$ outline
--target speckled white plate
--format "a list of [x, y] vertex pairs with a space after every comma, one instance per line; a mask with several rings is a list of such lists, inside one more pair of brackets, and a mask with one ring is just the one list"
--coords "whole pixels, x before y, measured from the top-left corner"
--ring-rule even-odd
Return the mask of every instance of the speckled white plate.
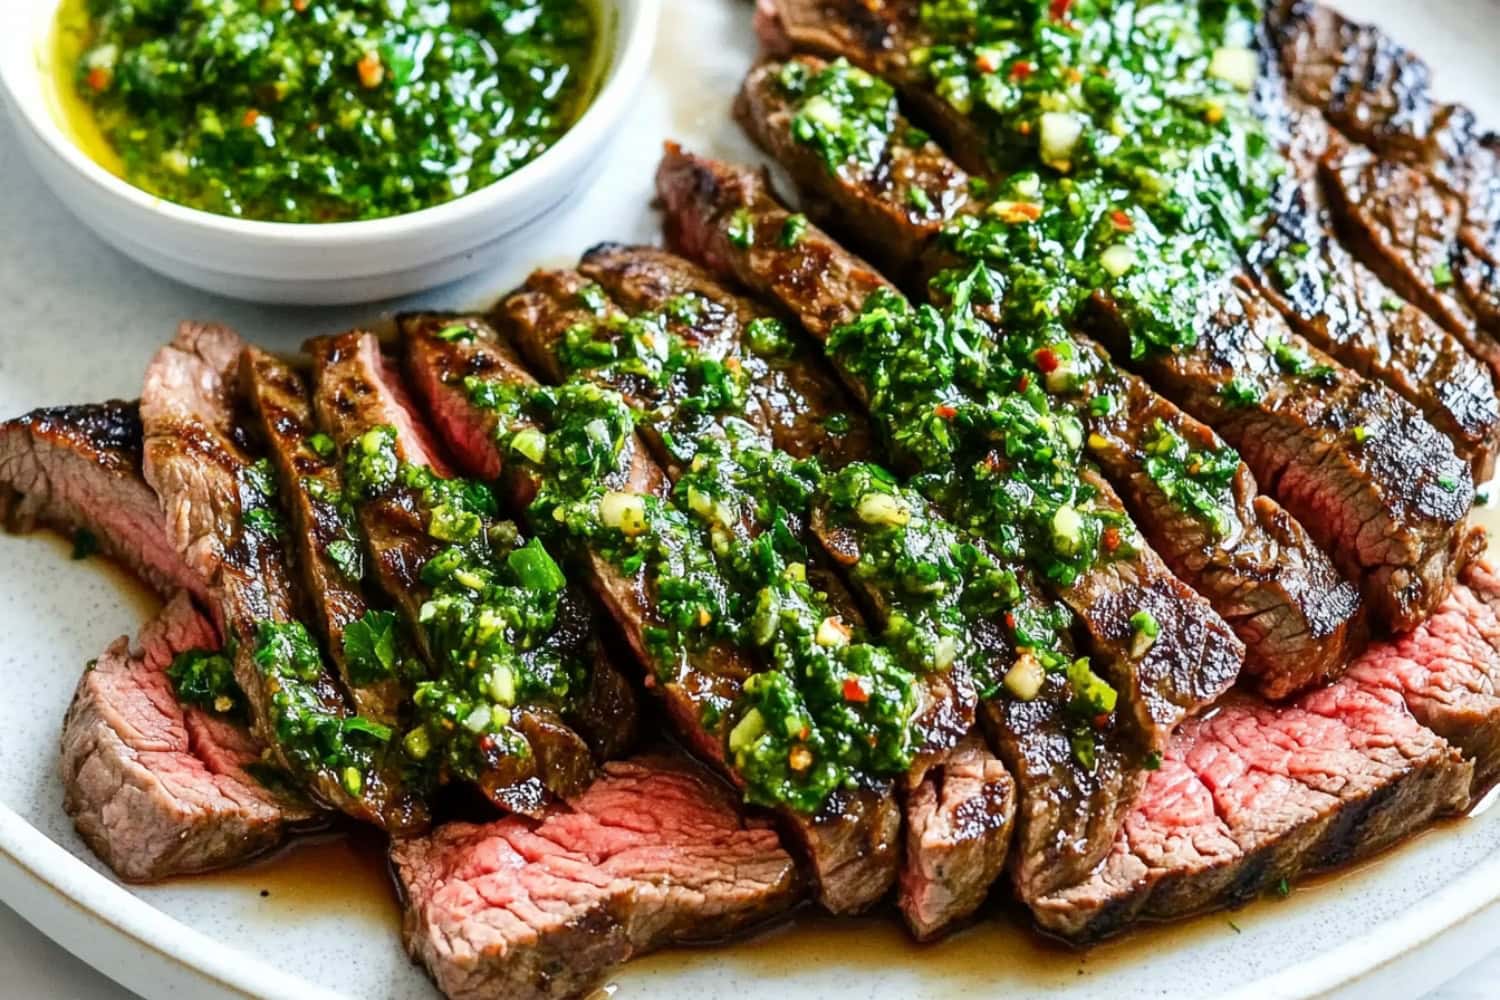
[[[436, 994], [399, 949], [395, 906], [371, 863], [350, 864], [346, 852], [319, 847], [247, 872], [144, 888], [118, 886], [80, 843], [62, 812], [55, 747], [61, 718], [83, 664], [121, 633], [134, 633], [154, 604], [101, 562], [69, 562], [65, 545], [49, 537], [0, 538], [0, 898], [72, 951], [147, 998], [243, 996], [424, 998]], [[1082, 955], [1047, 946], [1004, 915], [934, 947], [916, 948], [891, 921], [809, 922], [724, 948], [670, 953], [641, 960], [615, 977], [619, 997], [685, 998], [931, 996], [1194, 996], [1239, 992], [1252, 997], [1292, 997], [1328, 991], [1410, 995], [1444, 982], [1500, 943], [1500, 809], [1440, 827], [1364, 868], [1238, 912], [1145, 931]], [[376, 319], [410, 303], [328, 311], [269, 309], [222, 301], [167, 283], [88, 237], [22, 162], [7, 126], [0, 130], [0, 418], [40, 405], [136, 395], [145, 362], [182, 317], [225, 320], [259, 343], [291, 349], [306, 336]], [[742, 159], [755, 155], [727, 117], [728, 104], [753, 51], [745, 0], [668, 0], [652, 75], [630, 125], [609, 150], [598, 185], [563, 215], [536, 227], [525, 251], [492, 273], [426, 297], [446, 306], [486, 303], [540, 264], [562, 264], [599, 239], [652, 241], [659, 223], [647, 207], [661, 140], [672, 136], [699, 150]], [[1486, 0], [1431, 0], [1423, 4], [1344, 0], [1347, 10], [1383, 22], [1433, 63], [1441, 90], [1464, 97], [1489, 123], [1500, 123], [1500, 5]]]

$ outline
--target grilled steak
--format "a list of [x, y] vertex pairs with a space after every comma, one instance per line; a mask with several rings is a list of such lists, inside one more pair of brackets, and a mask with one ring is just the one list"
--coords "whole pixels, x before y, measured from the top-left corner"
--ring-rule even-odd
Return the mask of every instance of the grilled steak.
[[[1081, 876], [1103, 857], [1138, 783], [1140, 751], [1116, 736], [1102, 740], [1094, 768], [1083, 768], [1074, 758], [1066, 716], [1067, 683], [1053, 676], [1029, 703], [1000, 696], [983, 705], [983, 716], [997, 750], [1020, 786], [1016, 881], [1023, 897], [1035, 896]], [[723, 220], [741, 208], [755, 207], [759, 226], [774, 231], [781, 221], [759, 175], [696, 158], [669, 147], [658, 176], [658, 188], [667, 209], [667, 229], [685, 250], [726, 277], [733, 278], [793, 310], [809, 332], [822, 338], [836, 325], [851, 320], [869, 293], [888, 286], [879, 276], [814, 228], [803, 234], [794, 253], [758, 241], [742, 251], [723, 238]], [[862, 387], [855, 383], [850, 389], [860, 396]], [[837, 556], [842, 544], [828, 546]]]
[[[377, 824], [405, 829], [417, 806], [398, 778], [386, 768], [376, 747], [352, 757], [354, 745], [365, 746], [364, 736], [344, 732], [349, 712], [342, 693], [294, 615], [294, 602], [271, 470], [256, 459], [236, 410], [238, 363], [244, 344], [231, 330], [186, 322], [148, 367], [141, 404], [144, 439], [144, 474], [160, 499], [170, 539], [191, 568], [208, 582], [208, 590], [226, 645], [233, 643], [234, 677], [248, 700], [254, 732], [268, 747], [275, 762], [306, 784], [321, 802]], [[328, 743], [337, 743], [337, 752], [330, 756]]]
[[629, 311], [659, 311], [686, 294], [701, 304], [680, 332], [699, 346], [712, 337], [724, 337], [745, 374], [749, 397], [746, 418], [766, 428], [773, 446], [797, 458], [817, 457], [825, 468], [835, 469], [869, 456], [874, 447], [868, 422], [829, 374], [817, 351], [801, 337], [784, 336], [786, 319], [729, 290], [705, 270], [678, 255], [650, 247], [626, 247], [607, 243], [589, 250], [580, 261], [579, 271], [600, 284], [616, 302]]
[[1450, 438], [1458, 454], [1469, 461], [1476, 481], [1488, 479], [1493, 470], [1500, 427], [1500, 404], [1496, 398], [1493, 368], [1472, 356], [1461, 340], [1394, 294], [1370, 269], [1354, 259], [1330, 233], [1333, 222], [1315, 178], [1287, 185], [1276, 206], [1273, 223], [1249, 256], [1249, 267], [1260, 288], [1298, 333], [1359, 373], [1385, 384], [1421, 410], [1431, 423]]
[[116, 641], [84, 672], [63, 724], [61, 766], [65, 792], [64, 807], [88, 846], [124, 880], [143, 883], [237, 864], [281, 843], [295, 824], [312, 819], [316, 813], [294, 793], [264, 786], [245, 769], [259, 762], [261, 746], [244, 727], [198, 707], [180, 705], [167, 671], [175, 656], [191, 650], [215, 650], [220, 642], [212, 626], [194, 608], [186, 593], [179, 593], [142, 631], [134, 649], [126, 636]]
[[[397, 468], [422, 468], [445, 480], [453, 477], [409, 400], [392, 363], [383, 358], [374, 335], [357, 331], [308, 342], [316, 369], [314, 400], [320, 423], [345, 456], [367, 454], [372, 435], [389, 434]], [[526, 815], [541, 816], [548, 794], [562, 798], [580, 791], [594, 771], [589, 744], [548, 704], [524, 703], [509, 709], [515, 727], [528, 746], [517, 753], [493, 740], [476, 740], [479, 787], [497, 806]], [[420, 487], [394, 469], [387, 483], [371, 483], [353, 504], [365, 539], [375, 577], [408, 624], [424, 622], [423, 610], [434, 589], [421, 570], [449, 547], [430, 527], [433, 515]], [[579, 608], [570, 613], [566, 597], [549, 648], [525, 653], [597, 665], [603, 662], [591, 648], [585, 614]], [[437, 647], [427, 629], [417, 627], [417, 641], [434, 673], [443, 674], [447, 651]]]
[[892, 124], [891, 135], [871, 164], [857, 158], [838, 165], [836, 174], [817, 149], [794, 139], [795, 115], [788, 101], [786, 85], [825, 69], [826, 61], [802, 54], [782, 62], [765, 62], [751, 69], [736, 100], [735, 116], [747, 133], [791, 174], [810, 212], [824, 228], [849, 237], [852, 246], [897, 277], [913, 274], [926, 247], [936, 239], [945, 222], [972, 206], [969, 176], [931, 140], [912, 144], [903, 138], [913, 133], [911, 125], [898, 117]]
[[203, 579], [190, 569], [167, 536], [156, 496], [141, 476], [142, 438], [138, 404], [119, 401], [39, 409], [0, 425], [0, 521], [10, 531], [27, 531], [43, 525], [94, 544], [166, 598], [181, 588], [203, 601], [208, 594]]
[[[1241, 464], [1208, 520], [1177, 505], [1145, 469], [1147, 443], [1165, 443], [1168, 437], [1211, 457], [1223, 447], [1214, 434], [1128, 374], [1116, 370], [1099, 348], [1079, 337], [1081, 413], [1089, 414], [1088, 399], [1103, 393], [1117, 403], [1111, 411], [1089, 418], [1089, 451], [1123, 495], [1151, 543], [1175, 573], [1204, 593], [1247, 645], [1247, 669], [1273, 698], [1335, 673], [1347, 660], [1358, 594], [1341, 581], [1298, 524], [1273, 501], [1257, 496], [1254, 480]], [[784, 81], [795, 63], [796, 75], [815, 73], [826, 64], [806, 56], [786, 64], [766, 63], [752, 71], [744, 86], [739, 106], [741, 123], [795, 176], [806, 198], [833, 206], [832, 214], [847, 226], [865, 226], [872, 217], [883, 217], [882, 231], [866, 230], [864, 239], [887, 239], [891, 228], [899, 231], [898, 243], [932, 271], [942, 253], [924, 253], [961, 198], [950, 186], [967, 182], [961, 170], [931, 143], [913, 147], [903, 137], [910, 129], [898, 119], [890, 134], [882, 163], [921, 161], [926, 184], [921, 204], [943, 207], [930, 220], [910, 221], [915, 210], [908, 187], [892, 184], [884, 165], [866, 171], [854, 160], [834, 171], [793, 133], [794, 112]]]
[[299, 374], [267, 352], [251, 346], [242, 354], [240, 378], [277, 473], [280, 494], [290, 514], [303, 590], [330, 655], [359, 714], [388, 726], [397, 724], [400, 706], [409, 694], [395, 677], [363, 683], [356, 681], [344, 651], [343, 631], [370, 611], [359, 584], [363, 574], [363, 544], [343, 497], [343, 484], [332, 439], [319, 438], [307, 386]]
[[[1233, 282], [1223, 286], [1201, 321], [1196, 348], [1144, 360], [1143, 367], [1159, 387], [1236, 448], [1252, 471], [1328, 551], [1344, 574], [1358, 583], [1368, 604], [1394, 632], [1418, 624], [1443, 599], [1459, 570], [1473, 557], [1478, 540], [1464, 524], [1473, 489], [1469, 471], [1446, 440], [1404, 400], [1343, 368], [1292, 332], [1270, 306]], [[1121, 341], [1106, 304], [1102, 310], [1106, 340]]]
[[1412, 632], [1372, 648], [1350, 665], [1348, 677], [1368, 690], [1398, 695], [1418, 721], [1460, 749], [1474, 764], [1474, 794], [1477, 798], [1500, 778], [1500, 620], [1495, 607], [1500, 604], [1500, 580], [1487, 562], [1475, 564], [1429, 619]]
[[900, 907], [909, 927], [919, 940], [930, 939], [976, 911], [1004, 866], [1015, 812], [1015, 786], [1008, 772], [977, 737], [971, 736], [962, 741], [939, 767], [932, 768], [909, 794], [905, 809], [908, 829], [906, 857], [900, 880]]
[[[1137, 556], [1099, 565], [1057, 594], [1079, 617], [1090, 634], [1093, 651], [1125, 695], [1127, 708], [1147, 743], [1164, 745], [1165, 737], [1184, 715], [1211, 701], [1234, 681], [1243, 659], [1243, 645], [1204, 600], [1171, 575], [1157, 554], [1142, 544]], [[871, 291], [882, 286], [878, 278], [864, 279], [865, 266], [821, 233], [810, 229], [790, 248], [779, 238], [788, 213], [769, 194], [761, 178], [754, 173], [687, 155], [669, 147], [658, 173], [658, 187], [669, 216], [669, 231], [704, 262], [768, 297], [797, 316], [813, 336], [824, 337], [833, 324], [856, 315]], [[1131, 651], [1134, 635], [1129, 619], [1144, 608], [1162, 624], [1162, 637], [1141, 655]], [[1120, 499], [1109, 484], [1093, 475], [1099, 508], [1117, 512], [1128, 526]], [[727, 221], [748, 216], [753, 236], [741, 247], [727, 235]], [[860, 398], [869, 398], [869, 387], [861, 387]]]
[[1438, 736], [1418, 724], [1400, 703], [1393, 704], [1347, 677], [1277, 709], [1242, 698], [1225, 701], [1217, 714], [1184, 723], [1123, 827], [1111, 854], [1089, 879], [1032, 904], [1036, 919], [1044, 929], [1076, 941], [1097, 940], [1141, 917], [1169, 918], [1250, 899], [1281, 881], [1375, 853], [1440, 817], [1466, 808], [1474, 766]]
[[[736, 703], [744, 681], [758, 669], [745, 650], [724, 640], [691, 645], [662, 670], [647, 636], [667, 625], [653, 578], [644, 567], [629, 573], [593, 546], [583, 546], [571, 555], [647, 674], [647, 686], [659, 695], [677, 733], [702, 757], [734, 776], [725, 759], [729, 707]], [[478, 474], [525, 479], [526, 471], [508, 471], [496, 440], [503, 428], [496, 412], [474, 403], [469, 386], [530, 387], [536, 384], [502, 340], [482, 322], [472, 320], [473, 339], [444, 341], [436, 337], [437, 326], [419, 316], [403, 319], [407, 370], [435, 425], [466, 468]], [[811, 819], [785, 810], [781, 816], [811, 862], [819, 899], [831, 912], [853, 912], [867, 908], [883, 896], [895, 879], [900, 815], [889, 791], [854, 789], [837, 792], [821, 812]], [[605, 486], [639, 495], [664, 497], [669, 487], [664, 473], [630, 440]], [[533, 296], [510, 296], [502, 312], [509, 326], [541, 324], [544, 301]], [[507, 492], [524, 506], [540, 485], [513, 481]]]
[[404, 935], [409, 953], [424, 964], [441, 990], [453, 1000], [501, 996], [518, 999], [582, 997], [618, 963], [670, 943], [721, 938], [760, 922], [792, 906], [798, 895], [796, 866], [770, 829], [743, 820], [722, 788], [705, 771], [680, 757], [652, 755], [606, 765], [599, 779], [564, 808], [555, 807], [534, 824], [510, 817], [484, 826], [451, 822], [429, 836], [395, 843], [391, 860], [405, 900]]

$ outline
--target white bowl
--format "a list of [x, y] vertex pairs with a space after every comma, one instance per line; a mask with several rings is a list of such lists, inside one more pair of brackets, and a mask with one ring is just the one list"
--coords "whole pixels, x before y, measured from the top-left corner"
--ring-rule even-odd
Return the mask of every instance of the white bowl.
[[508, 177], [454, 201], [392, 218], [328, 224], [296, 224], [240, 220], [179, 206], [134, 187], [90, 159], [64, 131], [54, 114], [48, 66], [57, 1], [0, 0], [0, 80], [19, 141], [41, 176], [75, 216], [110, 244], [148, 267], [190, 285], [233, 297], [280, 303], [331, 304], [371, 301], [425, 290], [477, 272], [498, 258], [511, 236], [568, 200], [599, 166], [601, 149], [629, 111], [649, 64], [661, 0], [600, 0], [606, 50], [596, 97], [577, 123], [548, 151]]

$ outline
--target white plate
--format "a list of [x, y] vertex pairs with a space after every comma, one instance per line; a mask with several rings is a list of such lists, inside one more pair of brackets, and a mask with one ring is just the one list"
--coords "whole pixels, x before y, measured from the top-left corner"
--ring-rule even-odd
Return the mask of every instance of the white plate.
[[[100, 562], [68, 562], [66, 546], [48, 537], [0, 539], [0, 846], [0, 897], [71, 950], [148, 998], [218, 996], [431, 998], [436, 994], [398, 948], [396, 910], [373, 867], [351, 865], [337, 848], [316, 848], [278, 866], [154, 887], [122, 889], [88, 853], [63, 815], [55, 754], [60, 720], [82, 665], [122, 632], [134, 633], [153, 605]], [[911, 947], [892, 922], [818, 923], [728, 947], [650, 956], [617, 975], [620, 997], [702, 998], [1028, 995], [1048, 991], [1070, 996], [1195, 996], [1242, 990], [1256, 997], [1301, 995], [1333, 989], [1414, 992], [1443, 982], [1500, 940], [1500, 808], [1475, 818], [1446, 824], [1362, 870], [1241, 911], [1143, 932], [1083, 955], [1041, 944], [1007, 917], [988, 922], [933, 948]], [[24, 165], [8, 131], [0, 135], [0, 418], [43, 404], [135, 396], [148, 357], [182, 317], [225, 320], [259, 343], [291, 349], [305, 336], [370, 321], [406, 305], [325, 311], [270, 309], [219, 300], [167, 283], [88, 237]], [[596, 240], [655, 240], [659, 221], [647, 208], [661, 139], [678, 137], [691, 148], [742, 159], [754, 155], [727, 116], [730, 98], [752, 56], [749, 5], [741, 0], [667, 0], [653, 71], [631, 123], [614, 143], [596, 187], [565, 214], [535, 232], [524, 253], [492, 273], [425, 297], [449, 307], [489, 302], [537, 265], [567, 263]], [[1446, 0], [1419, 5], [1365, 0], [1356, 13], [1380, 20], [1430, 59], [1442, 91], [1468, 100], [1490, 124], [1500, 123], [1500, 53], [1493, 28], [1500, 6], [1481, 0]]]

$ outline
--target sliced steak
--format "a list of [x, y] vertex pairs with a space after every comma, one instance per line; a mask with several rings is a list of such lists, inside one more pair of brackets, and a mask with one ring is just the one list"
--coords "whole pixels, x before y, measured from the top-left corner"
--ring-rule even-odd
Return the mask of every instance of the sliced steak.
[[[345, 653], [343, 637], [346, 627], [364, 617], [371, 610], [362, 592], [364, 545], [345, 495], [333, 440], [317, 431], [308, 388], [301, 375], [269, 353], [249, 346], [241, 357], [240, 379], [277, 473], [280, 494], [290, 515], [304, 597], [309, 601], [313, 619], [358, 713], [390, 727], [397, 724], [400, 707], [410, 694], [399, 679], [355, 678]], [[405, 649], [392, 654], [398, 662], [405, 659]]]
[[1120, 833], [1112, 853], [1089, 879], [1032, 904], [1036, 920], [1048, 931], [1076, 941], [1097, 940], [1140, 918], [1172, 918], [1249, 900], [1278, 882], [1379, 852], [1440, 816], [1458, 813], [1468, 806], [1473, 767], [1457, 750], [1415, 721], [1400, 702], [1382, 697], [1348, 677], [1283, 707], [1272, 707], [1244, 698], [1229, 699], [1211, 716], [1193, 719], [1181, 727]]
[[899, 906], [910, 930], [920, 940], [928, 940], [952, 928], [955, 923], [973, 914], [982, 904], [1005, 863], [1015, 811], [1015, 785], [1002, 763], [991, 755], [981, 739], [971, 736], [959, 744], [939, 767], [932, 769], [909, 795], [905, 807], [908, 828], [906, 859], [901, 873]]
[[84, 672], [63, 724], [61, 763], [65, 809], [88, 846], [125, 881], [147, 882], [231, 866], [281, 844], [295, 824], [311, 820], [316, 812], [294, 793], [263, 785], [246, 770], [260, 761], [261, 746], [244, 727], [179, 701], [167, 671], [176, 655], [194, 650], [211, 651], [220, 645], [213, 626], [196, 611], [186, 593], [179, 593], [142, 631], [134, 649], [126, 636], [116, 641]]
[[806, 55], [755, 66], [745, 80], [735, 107], [735, 116], [747, 133], [789, 172], [802, 194], [804, 203], [820, 225], [849, 239], [853, 246], [896, 276], [911, 275], [927, 245], [936, 239], [944, 224], [970, 206], [969, 176], [932, 141], [907, 142], [913, 128], [893, 109], [888, 138], [868, 161], [855, 158], [831, 164], [817, 149], [796, 139], [797, 106], [792, 89], [829, 66], [823, 59]]
[[[1243, 660], [1244, 646], [1207, 602], [1171, 574], [1162, 559], [1143, 543], [1133, 552], [1100, 564], [1058, 594], [1080, 618], [1091, 636], [1091, 649], [1125, 697], [1125, 704], [1146, 743], [1163, 747], [1172, 727], [1185, 715], [1209, 703], [1233, 683]], [[788, 212], [771, 196], [762, 177], [754, 172], [692, 156], [670, 146], [658, 172], [658, 190], [667, 209], [669, 233], [703, 263], [768, 297], [798, 317], [813, 336], [824, 339], [831, 328], [856, 316], [871, 291], [890, 286], [821, 232], [811, 228], [790, 248], [779, 238]], [[1129, 618], [1145, 609], [1161, 624], [1162, 637], [1143, 652], [1133, 652], [1135, 634]], [[1101, 478], [1091, 476], [1096, 505], [1130, 523], [1118, 495]], [[868, 400], [871, 392], [848, 372], [842, 372], [859, 398]], [[731, 239], [728, 228], [738, 224], [742, 238]], [[891, 427], [884, 428], [888, 440], [895, 436]]]
[[[737, 701], [744, 681], [758, 670], [747, 651], [726, 641], [690, 645], [669, 661], [660, 663], [649, 635], [667, 625], [653, 578], [645, 566], [627, 570], [594, 546], [582, 546], [570, 554], [646, 673], [646, 686], [659, 695], [677, 733], [698, 755], [734, 777], [726, 758], [729, 710]], [[508, 469], [497, 440], [504, 428], [496, 411], [474, 402], [486, 385], [500, 392], [537, 385], [513, 352], [485, 323], [471, 320], [476, 336], [465, 341], [436, 338], [437, 326], [409, 316], [403, 323], [407, 370], [435, 425], [465, 467], [476, 474], [522, 479], [530, 475], [523, 467]], [[900, 815], [890, 792], [857, 788], [837, 792], [817, 816], [808, 818], [785, 810], [780, 817], [810, 860], [820, 902], [833, 913], [856, 912], [875, 904], [895, 881]], [[628, 443], [606, 487], [661, 498], [669, 488], [665, 474], [640, 448]], [[509, 325], [537, 321], [534, 299], [513, 297], [503, 312]], [[524, 505], [535, 494], [538, 484], [514, 483], [505, 491]]]
[[[1412, 406], [1387, 389], [1349, 371], [1293, 333], [1271, 306], [1233, 281], [1210, 293], [1194, 348], [1143, 360], [1143, 367], [1158, 387], [1235, 447], [1253, 472], [1302, 524], [1360, 590], [1381, 623], [1398, 633], [1416, 626], [1441, 602], [1459, 571], [1474, 556], [1477, 540], [1465, 524], [1474, 486], [1468, 468], [1445, 439]], [[1106, 341], [1123, 340], [1106, 303], [1100, 311]]]
[[0, 424], [0, 522], [10, 531], [25, 532], [42, 525], [73, 536], [85, 549], [90, 543], [126, 567], [165, 598], [182, 588], [203, 602], [208, 597], [204, 580], [187, 565], [167, 535], [156, 495], [142, 477], [142, 435], [138, 405], [133, 402], [111, 401], [99, 404], [43, 408]]
[[1489, 563], [1476, 563], [1431, 617], [1415, 630], [1390, 642], [1377, 644], [1350, 665], [1348, 677], [1368, 690], [1398, 697], [1423, 725], [1445, 738], [1473, 761], [1475, 798], [1500, 779], [1500, 620], [1495, 606], [1500, 603], [1500, 582]]
[[[1088, 452], [1126, 496], [1149, 541], [1177, 575], [1204, 593], [1246, 646], [1245, 670], [1266, 697], [1280, 698], [1335, 677], [1366, 638], [1358, 590], [1342, 579], [1299, 522], [1275, 501], [1261, 494], [1251, 473], [1212, 430], [1152, 391], [1142, 379], [1115, 367], [1097, 344], [1078, 337], [1080, 357], [1096, 362], [1085, 380], [1090, 394], [1105, 394], [1115, 402], [1109, 412], [1089, 416]], [[1185, 463], [1215, 464], [1227, 473], [1225, 483], [1203, 482], [1212, 507], [1200, 514], [1173, 497], [1153, 475], [1151, 461], [1180, 452]]]
[[[235, 333], [220, 327], [185, 322], [172, 342], [157, 353], [147, 371], [141, 404], [145, 479], [153, 486], [164, 510], [168, 536], [191, 568], [207, 581], [210, 598], [226, 645], [232, 645], [235, 680], [247, 696], [254, 732], [268, 746], [273, 760], [306, 785], [319, 801], [374, 823], [403, 827], [415, 804], [396, 774], [389, 773], [374, 750], [353, 760], [352, 748], [366, 737], [344, 732], [349, 711], [337, 682], [321, 662], [303, 626], [295, 618], [290, 571], [274, 496], [274, 478], [267, 464], [258, 461], [237, 409], [239, 357], [245, 345]], [[311, 653], [304, 658], [294, 646], [299, 637]]]
[[1331, 232], [1333, 221], [1315, 179], [1287, 185], [1276, 206], [1272, 225], [1249, 255], [1249, 269], [1261, 290], [1298, 333], [1360, 374], [1383, 382], [1420, 410], [1434, 426], [1448, 436], [1459, 455], [1469, 461], [1476, 481], [1488, 480], [1494, 468], [1500, 432], [1500, 405], [1495, 392], [1496, 351], [1491, 351], [1488, 365], [1469, 353], [1463, 341], [1400, 298], [1366, 266], [1352, 258]]
[[427, 837], [396, 842], [390, 858], [404, 899], [404, 937], [408, 949], [451, 1000], [500, 996], [517, 999], [583, 997], [621, 962], [671, 943], [718, 939], [756, 925], [793, 905], [799, 896], [796, 866], [771, 829], [743, 820], [726, 792], [705, 771], [680, 757], [650, 756], [606, 765], [599, 779], [564, 808], [555, 807], [534, 824], [511, 818], [482, 826], [451, 822]]
[[1378, 158], [1366, 147], [1334, 142], [1322, 160], [1322, 178], [1340, 233], [1351, 248], [1385, 283], [1419, 307], [1456, 337], [1483, 345], [1473, 331], [1475, 321], [1455, 280], [1454, 271], [1458, 232], [1462, 219], [1459, 200], [1441, 189], [1426, 173], [1398, 161]]
[[869, 456], [874, 446], [869, 422], [830, 373], [815, 346], [790, 331], [787, 319], [740, 295], [733, 293], [699, 265], [658, 248], [605, 244], [589, 250], [580, 262], [578, 270], [599, 283], [623, 308], [635, 311], [658, 311], [687, 296], [698, 306], [680, 325], [680, 334], [690, 343], [704, 344], [712, 337], [724, 337], [733, 348], [748, 384], [747, 419], [766, 428], [773, 446], [797, 458], [817, 457], [825, 468], [834, 469]]
[[[1358, 606], [1357, 593], [1341, 580], [1296, 522], [1272, 500], [1257, 496], [1254, 480], [1241, 463], [1210, 509], [1198, 514], [1175, 501], [1147, 470], [1147, 443], [1166, 443], [1169, 435], [1207, 456], [1221, 454], [1223, 441], [1131, 375], [1116, 370], [1102, 350], [1079, 337], [1082, 361], [1077, 377], [1078, 412], [1087, 420], [1089, 452], [1122, 494], [1150, 542], [1177, 575], [1203, 592], [1246, 644], [1248, 668], [1276, 698], [1332, 674], [1346, 662], [1349, 644], [1359, 639], [1359, 630], [1350, 628]], [[745, 83], [740, 106], [742, 124], [793, 173], [807, 198], [832, 205], [831, 215], [856, 228], [878, 214], [884, 219], [878, 230], [865, 230], [865, 239], [885, 238], [889, 229], [930, 268], [939, 254], [925, 255], [948, 212], [932, 222], [912, 222], [909, 190], [891, 185], [883, 169], [864, 170], [853, 160], [833, 170], [792, 132], [796, 105], [783, 82], [787, 69], [773, 62], [755, 69]], [[907, 130], [898, 118], [885, 152], [892, 162], [921, 161], [930, 180], [922, 201], [934, 205], [962, 204], [956, 197], [942, 198], [941, 185], [966, 182], [961, 170], [931, 143], [913, 147], [902, 137]], [[1118, 403], [1112, 410], [1096, 415], [1088, 402], [1103, 393]], [[815, 73], [826, 64], [803, 56], [795, 61], [801, 72]]]
[[[420, 468], [444, 479], [453, 477], [435, 442], [418, 417], [393, 364], [384, 358], [373, 334], [355, 331], [308, 342], [315, 366], [314, 402], [320, 423], [346, 457], [367, 455], [372, 436], [389, 435], [396, 466], [387, 482], [367, 484], [354, 501], [355, 513], [366, 542], [374, 576], [413, 632], [434, 676], [443, 677], [456, 668], [423, 625], [423, 609], [434, 592], [421, 570], [449, 546], [428, 529], [433, 514], [424, 501], [423, 490], [397, 469]], [[480, 789], [497, 806], [526, 815], [541, 816], [548, 796], [565, 797], [581, 790], [594, 772], [589, 744], [563, 720], [554, 706], [540, 701], [516, 704], [509, 712], [508, 735], [525, 741], [524, 751], [507, 750], [507, 742], [475, 734], [473, 769]], [[528, 651], [528, 655], [556, 656], [569, 663], [593, 665], [601, 661], [585, 646], [589, 630], [561, 628], [549, 636], [548, 649]], [[565, 597], [559, 619], [567, 618]]]

